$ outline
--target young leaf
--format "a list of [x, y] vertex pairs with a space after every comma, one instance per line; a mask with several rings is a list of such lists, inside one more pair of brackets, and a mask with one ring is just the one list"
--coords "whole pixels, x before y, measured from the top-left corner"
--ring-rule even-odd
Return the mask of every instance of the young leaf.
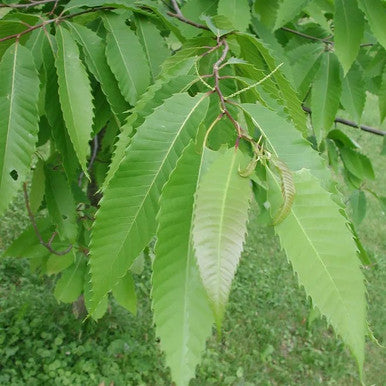
[[66, 127], [81, 166], [86, 175], [88, 175], [87, 166], [87, 157], [89, 153], [89, 147], [88, 143], [91, 138], [93, 119], [94, 116], [90, 83], [87, 73], [79, 57], [79, 50], [77, 45], [70, 33], [63, 27], [59, 25], [57, 29], [56, 40], [58, 47], [57, 56], [55, 62], [58, 77], [59, 93], [60, 102]]
[[211, 164], [201, 180], [196, 195], [194, 214], [193, 239], [196, 256], [202, 280], [212, 307], [218, 329], [220, 329], [233, 278], [235, 274], [243, 247], [245, 237], [251, 193], [250, 179], [241, 177], [237, 171], [244, 168], [248, 162], [240, 151], [232, 148], [222, 154]]
[[364, 29], [364, 18], [362, 13], [359, 9], [356, 1], [335, 0], [334, 31], [335, 52], [342, 65], [345, 74], [347, 73], [355, 59], [359, 51]]
[[149, 67], [143, 50], [138, 38], [135, 34], [125, 23], [125, 19], [118, 15], [108, 14], [110, 15], [104, 15], [103, 19], [105, 27], [108, 31], [106, 39], [106, 54], [108, 63], [118, 82], [119, 87], [126, 101], [134, 105], [138, 99], [145, 90], [149, 84], [150, 78]]
[[379, 42], [386, 50], [386, 36], [385, 32], [386, 18], [386, 5], [385, 1], [381, 0], [358, 0], [359, 7], [365, 14], [368, 20], [369, 25], [375, 36]]
[[313, 84], [311, 101], [312, 119], [312, 123], [318, 142], [323, 138], [330, 128], [334, 121], [336, 113], [338, 109], [341, 92], [341, 72], [340, 65], [335, 54], [330, 52], [327, 52], [323, 54], [320, 66], [315, 76], [315, 79]]
[[[366, 322], [366, 309], [364, 279], [359, 267], [354, 240], [346, 224], [347, 220], [339, 213], [340, 208], [331, 198], [330, 194], [320, 187], [318, 182], [306, 169], [294, 174], [294, 179], [297, 193], [289, 216], [281, 223], [275, 227], [276, 232], [291, 264], [307, 294], [312, 298], [313, 303], [327, 319], [351, 350], [359, 365], [360, 372], [362, 373], [364, 353], [364, 338]], [[280, 203], [281, 198], [279, 182], [273, 178], [269, 178], [270, 188], [268, 194], [272, 207], [277, 207]]]
[[102, 39], [93, 31], [84, 26], [74, 23], [66, 23], [70, 28], [75, 38], [80, 44], [85, 55], [86, 63], [89, 69], [101, 86], [101, 88], [107, 99], [110, 105], [112, 110], [118, 117], [122, 119], [122, 114], [128, 110], [128, 104], [124, 99], [118, 87], [117, 82], [107, 63], [105, 52], [105, 45]]
[[136, 15], [135, 20], [137, 28], [137, 33], [141, 44], [143, 48], [150, 68], [150, 73], [151, 81], [153, 82], [159, 74], [161, 69], [161, 65], [164, 61], [170, 54], [164, 39], [157, 28], [149, 19], [139, 15]]
[[219, 0], [218, 5], [218, 9], [217, 13], [220, 15], [226, 16], [230, 21], [235, 29], [244, 32], [248, 27], [251, 18], [248, 0]]
[[361, 68], [355, 62], [349, 71], [343, 79], [342, 88], [341, 102], [346, 111], [350, 114], [357, 123], [360, 123], [361, 118], [365, 104], [366, 98], [366, 93], [365, 82]]
[[205, 291], [202, 284], [195, 258], [192, 241], [193, 202], [204, 160], [204, 152], [200, 155], [196, 153], [194, 143], [191, 143], [185, 150], [169, 180], [162, 191], [158, 216], [157, 241], [155, 249], [156, 257], [153, 264], [152, 289], [153, 309], [157, 335], [161, 338], [161, 346], [166, 355], [166, 363], [170, 367], [173, 381], [178, 385], [189, 385], [189, 380], [193, 377], [207, 338], [210, 334], [213, 319]]
[[17, 42], [7, 49], [0, 63], [0, 181], [0, 215], [2, 215], [25, 179], [30, 167], [31, 159], [37, 140], [39, 113], [38, 115], [39, 79], [31, 52]]
[[138, 314], [137, 313], [137, 298], [135, 290], [135, 284], [132, 275], [129, 270], [124, 277], [119, 280], [112, 290], [113, 295], [119, 305], [120, 305], [126, 309], [134, 315]]
[[185, 94], [177, 94], [170, 98], [150, 115], [139, 129], [130, 146], [130, 150], [106, 189], [97, 214], [92, 233], [91, 248], [90, 269], [93, 286], [95, 306], [128, 270], [133, 261], [148, 243], [155, 232], [155, 217], [158, 210], [158, 202], [160, 191], [168, 178], [184, 148], [194, 136], [199, 125], [206, 113], [208, 100], [204, 95], [198, 95], [193, 98]]

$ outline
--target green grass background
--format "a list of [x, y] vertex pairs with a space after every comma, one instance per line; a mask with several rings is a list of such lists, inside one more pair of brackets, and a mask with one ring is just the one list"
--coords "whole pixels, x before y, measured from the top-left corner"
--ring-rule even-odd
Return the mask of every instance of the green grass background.
[[[107, 315], [98, 323], [88, 320], [84, 323], [75, 319], [70, 306], [57, 303], [52, 294], [54, 279], [31, 274], [27, 261], [7, 258], [0, 262], [0, 385], [96, 385], [101, 383], [119, 385], [170, 385], [170, 377], [153, 330], [149, 299], [149, 267], [140, 276], [136, 276], [139, 306], [138, 316], [134, 317], [113, 302]], [[273, 234], [255, 223], [252, 211], [249, 226], [249, 235], [233, 287], [225, 319], [222, 339], [218, 340], [215, 335], [209, 339], [202, 363], [197, 369], [197, 378], [190, 383], [194, 385], [354, 385], [359, 384], [355, 362], [342, 343], [322, 319], [318, 318], [311, 323], [310, 306]], [[385, 215], [376, 199], [367, 193], [368, 205], [367, 216], [359, 228], [359, 233], [366, 248], [376, 261], [376, 265], [363, 271], [367, 280], [369, 306], [368, 317], [373, 332], [381, 343], [385, 341], [386, 310], [385, 303], [386, 263], [385, 259], [386, 243]], [[386, 192], [385, 157], [380, 156], [382, 139], [355, 129], [344, 129], [362, 145], [363, 152], [371, 158], [374, 165], [377, 179], [367, 185], [381, 194]], [[21, 198], [0, 221], [0, 249], [5, 248], [28, 223]], [[385, 385], [385, 351], [369, 340], [366, 345], [365, 380], [368, 385]], [[379, 127], [375, 101], [370, 98], [362, 122]]]

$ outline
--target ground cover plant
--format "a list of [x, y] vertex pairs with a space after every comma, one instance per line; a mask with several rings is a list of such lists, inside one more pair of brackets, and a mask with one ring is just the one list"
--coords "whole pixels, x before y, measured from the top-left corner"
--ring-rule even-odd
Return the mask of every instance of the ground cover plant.
[[[109, 295], [135, 315], [137, 308], [135, 277], [149, 258], [152, 262], [150, 293], [156, 334], [175, 384], [188, 384], [193, 375], [215, 323], [219, 339], [233, 279], [243, 250], [248, 221], [273, 229], [316, 313], [321, 313], [357, 359], [360, 379], [363, 372], [365, 334], [373, 336], [367, 325], [364, 278], [359, 266], [375, 264], [359, 240], [356, 229], [365, 216], [366, 192], [384, 204], [386, 200], [367, 184], [376, 177], [370, 160], [348, 134], [334, 126], [335, 121], [384, 137], [384, 131], [360, 123], [368, 90], [378, 96], [381, 123], [385, 115], [384, 3], [379, 0], [351, 2], [335, 1], [299, 1], [295, 8], [290, 0], [271, 3], [221, 0], [217, 1], [57, 1], [5, 2], [1, 5], [0, 119], [0, 215], [22, 188], [30, 225], [6, 250], [4, 256], [28, 257], [32, 268], [47, 275], [59, 275], [53, 292], [60, 302], [73, 303], [77, 313], [99, 320], [109, 307]], [[334, 177], [342, 174], [350, 193], [348, 213]], [[335, 116], [341, 106], [349, 116], [349, 120]]]

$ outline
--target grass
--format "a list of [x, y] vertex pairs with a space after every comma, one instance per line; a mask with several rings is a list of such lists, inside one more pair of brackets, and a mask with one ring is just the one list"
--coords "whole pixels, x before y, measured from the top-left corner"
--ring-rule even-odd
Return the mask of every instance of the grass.
[[[98, 323], [88, 320], [84, 323], [75, 319], [70, 306], [57, 303], [52, 294], [54, 279], [39, 276], [30, 272], [27, 261], [7, 258], [0, 265], [0, 385], [95, 385], [100, 383], [120, 385], [170, 385], [169, 373], [165, 366], [153, 329], [149, 300], [149, 267], [136, 279], [139, 301], [139, 316], [133, 317], [113, 302], [107, 315]], [[359, 385], [356, 364], [342, 343], [322, 319], [317, 318], [311, 323], [310, 306], [273, 234], [269, 230], [257, 227], [251, 218], [247, 243], [233, 287], [220, 342], [214, 335], [208, 342], [207, 348], [192, 385], [317, 385]], [[377, 263], [374, 267], [364, 270], [367, 280], [369, 307], [369, 321], [376, 337], [384, 343], [386, 318], [384, 300], [386, 278], [385, 245], [385, 214], [373, 196], [368, 195], [368, 214], [358, 230], [362, 241]], [[363, 147], [363, 151], [372, 158], [378, 179], [368, 186], [379, 192], [386, 192], [386, 180], [382, 168], [385, 158], [380, 157], [381, 139], [353, 129], [347, 129]], [[384, 351], [368, 340], [366, 347], [365, 375], [367, 384], [382, 385], [386, 376], [384, 369]], [[16, 202], [0, 224], [0, 248], [4, 248], [28, 222], [22, 211], [22, 202]], [[373, 119], [374, 113], [369, 111], [363, 121], [377, 126]]]

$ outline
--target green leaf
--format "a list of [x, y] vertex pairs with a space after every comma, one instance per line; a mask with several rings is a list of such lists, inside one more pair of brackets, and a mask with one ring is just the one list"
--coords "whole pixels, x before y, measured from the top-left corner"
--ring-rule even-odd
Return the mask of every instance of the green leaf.
[[[306, 134], [308, 130], [306, 123], [306, 116], [301, 107], [301, 104], [294, 89], [279, 69], [271, 76], [276, 82], [280, 91], [280, 93], [288, 114], [291, 118], [296, 126], [302, 133]], [[270, 71], [274, 71], [278, 66], [270, 52], [261, 41], [250, 35], [244, 34], [238, 34], [238, 41], [241, 47], [243, 58], [251, 63], [255, 62], [256, 53], [260, 53], [264, 60], [269, 70]]]
[[93, 119], [94, 116], [90, 83], [87, 73], [79, 57], [79, 48], [68, 30], [59, 25], [57, 29], [56, 40], [58, 47], [57, 56], [55, 62], [58, 77], [59, 93], [59, 97], [64, 119], [69, 136], [73, 145], [80, 164], [85, 174], [88, 175], [87, 166], [87, 157], [89, 153], [89, 147], [88, 143], [91, 138]]
[[382, 45], [386, 49], [386, 35], [385, 31], [386, 19], [386, 2], [382, 0], [358, 0], [358, 4], [361, 10], [363, 11], [367, 18], [371, 29], [377, 39]]
[[70, 252], [64, 255], [60, 256], [52, 254], [48, 259], [46, 265], [46, 274], [49, 275], [57, 274], [61, 272], [65, 269], [74, 264], [75, 260], [75, 254], [73, 250], [70, 251]]
[[[356, 256], [356, 247], [351, 233], [347, 227], [347, 220], [339, 213], [340, 208], [331, 198], [330, 194], [320, 187], [319, 183], [306, 169], [294, 174], [294, 179], [297, 193], [289, 216], [281, 223], [275, 227], [276, 232], [291, 264], [298, 277], [299, 282], [312, 299], [313, 303], [327, 319], [351, 350], [359, 365], [360, 373], [362, 373], [364, 354], [364, 338], [366, 322], [366, 309], [364, 279], [359, 267], [359, 261]], [[281, 199], [279, 182], [271, 178], [268, 195], [273, 208]]]
[[312, 117], [312, 123], [315, 134], [319, 143], [333, 124], [339, 105], [339, 101], [341, 93], [341, 67], [335, 54], [330, 52], [325, 52], [322, 57], [320, 66], [315, 76], [312, 91], [311, 103]]
[[91, 8], [96, 7], [106, 6], [110, 6], [118, 8], [131, 8], [134, 6], [135, 0], [72, 0], [63, 8], [66, 12], [72, 9], [76, 8], [87, 7]]
[[272, 30], [274, 26], [276, 20], [276, 16], [278, 7], [279, 0], [272, 0], [270, 1], [255, 1], [254, 6], [254, 10], [256, 14], [258, 14], [260, 22]]
[[249, 0], [219, 0], [218, 5], [218, 9], [217, 13], [220, 15], [226, 16], [230, 21], [235, 29], [242, 31], [246, 31], [249, 25], [251, 17], [250, 13], [249, 4]]
[[134, 315], [138, 314], [137, 313], [137, 298], [135, 290], [135, 284], [131, 272], [128, 271], [124, 277], [119, 280], [112, 290], [113, 295], [119, 305], [123, 307]]
[[278, 169], [280, 177], [281, 185], [281, 189], [283, 201], [278, 211], [273, 217], [273, 225], [276, 225], [283, 221], [289, 214], [293, 203], [295, 198], [296, 191], [293, 180], [292, 173], [287, 166], [287, 165], [279, 160], [272, 160], [273, 165]]
[[345, 167], [349, 170], [348, 171], [358, 178], [362, 180], [367, 178], [373, 180], [375, 179], [375, 176], [371, 161], [368, 157], [354, 150], [347, 147], [343, 147], [340, 151], [340, 154]]
[[121, 119], [123, 113], [128, 110], [128, 104], [124, 99], [120, 91], [116, 80], [107, 63], [105, 52], [105, 45], [102, 39], [93, 31], [84, 26], [74, 23], [66, 23], [66, 25], [70, 27], [75, 38], [82, 47], [88, 69], [95, 77], [100, 84], [101, 88], [109, 103], [113, 112]]
[[[15, 239], [7, 249], [3, 252], [2, 257], [29, 258], [36, 258], [49, 255], [49, 251], [41, 244], [32, 225], [30, 225]], [[40, 233], [44, 239], [48, 240], [51, 236], [54, 229], [51, 222], [48, 218], [42, 218], [36, 220], [36, 225]]]
[[310, 143], [304, 139], [298, 131], [294, 128], [292, 124], [281, 117], [275, 112], [257, 104], [241, 104], [242, 107], [251, 118], [254, 125], [258, 128], [265, 139], [268, 146], [269, 151], [288, 166], [291, 171], [297, 171], [306, 168], [310, 170], [313, 175], [321, 180], [324, 187], [331, 188], [331, 177], [329, 172], [322, 159], [317, 152], [313, 150]]
[[[92, 294], [91, 277], [89, 271], [85, 272], [83, 291], [85, 307], [89, 313], [91, 312], [92, 304]], [[93, 312], [91, 316], [94, 320], [97, 320], [103, 317], [106, 312], [108, 307], [109, 299], [107, 295], [101, 300], [101, 301], [94, 311]]]
[[39, 28], [33, 31], [32, 31], [27, 41], [25, 46], [30, 50], [33, 56], [35, 61], [35, 65], [38, 70], [41, 68], [43, 61], [43, 57], [42, 52], [43, 42], [45, 38], [45, 32], [43, 28]]
[[335, 51], [338, 58], [342, 65], [345, 74], [347, 73], [358, 54], [364, 30], [364, 18], [362, 13], [359, 9], [356, 0], [349, 1], [341, 0], [335, 0], [334, 31], [334, 35]]
[[358, 226], [363, 220], [366, 214], [366, 198], [365, 193], [361, 190], [355, 190], [350, 196], [349, 200], [350, 208], [351, 208], [352, 220], [355, 226]]
[[155, 79], [159, 74], [161, 70], [161, 65], [164, 61], [170, 54], [164, 39], [157, 28], [149, 19], [139, 15], [136, 15], [135, 20], [137, 28], [137, 33], [141, 44], [144, 50], [150, 69], [150, 76], [153, 83]]
[[150, 81], [150, 74], [148, 65], [145, 54], [137, 36], [125, 23], [125, 19], [118, 15], [109, 14], [103, 16], [104, 25], [108, 32], [106, 39], [106, 54], [108, 63], [118, 82], [119, 87], [126, 101], [134, 105], [138, 99], [148, 86]]
[[39, 79], [31, 51], [17, 43], [7, 49], [0, 63], [0, 181], [0, 216], [5, 211], [25, 179], [30, 167], [31, 159], [37, 140], [39, 113], [38, 115]]
[[57, 281], [54, 292], [54, 295], [57, 300], [66, 303], [71, 303], [75, 301], [81, 294], [83, 290], [85, 271], [86, 273], [86, 265], [84, 259], [78, 257], [77, 262], [72, 265], [63, 272], [59, 280]]
[[275, 30], [280, 28], [296, 17], [307, 4], [311, 0], [281, 0], [278, 6], [276, 17], [276, 22], [274, 27], [274, 31]]
[[328, 133], [327, 138], [332, 139], [336, 144], [339, 148], [346, 147], [353, 149], [357, 149], [360, 148], [359, 144], [357, 143], [351, 138], [339, 129], [333, 129]]
[[77, 234], [76, 207], [68, 181], [65, 174], [51, 167], [45, 167], [45, 173], [46, 187], [45, 194], [48, 212], [52, 220], [58, 227], [58, 232], [61, 238], [69, 240], [71, 242], [75, 241]]
[[384, 120], [386, 116], [386, 65], [382, 74], [381, 87], [380, 85], [378, 96], [378, 100], [380, 115], [380, 122], [382, 123]]
[[103, 297], [117, 282], [126, 273], [133, 261], [149, 242], [156, 230], [155, 217], [158, 210], [158, 202], [160, 191], [168, 178], [184, 148], [194, 136], [199, 125], [206, 113], [208, 100], [204, 95], [198, 95], [193, 98], [185, 94], [176, 94], [167, 100], [147, 118], [138, 130], [131, 144], [125, 160], [121, 163], [105, 192], [96, 216], [92, 234], [90, 268], [93, 285], [95, 305], [99, 302]]
[[217, 158], [202, 177], [196, 195], [194, 214], [193, 239], [196, 256], [203, 284], [208, 295], [210, 304], [213, 310], [217, 326], [220, 330], [233, 278], [235, 274], [243, 247], [245, 237], [251, 193], [250, 179], [241, 177], [237, 172], [245, 167], [247, 163], [241, 151], [231, 148]]
[[193, 211], [194, 196], [203, 166], [204, 152], [200, 155], [196, 153], [194, 143], [191, 143], [185, 150], [169, 180], [162, 192], [160, 200], [160, 210], [158, 214], [157, 242], [155, 248], [156, 257], [153, 264], [152, 291], [154, 318], [157, 334], [161, 340], [161, 347], [166, 355], [166, 363], [171, 369], [172, 379], [178, 385], [188, 385], [190, 379], [194, 377], [195, 370], [205, 346], [205, 342], [211, 331], [213, 319], [205, 291], [202, 284], [195, 258], [192, 241]]
[[229, 18], [223, 15], [217, 15], [213, 16], [201, 15], [200, 19], [204, 21], [207, 26], [212, 33], [218, 37], [224, 36], [225, 35], [233, 31], [235, 29], [234, 28]]
[[29, 195], [30, 207], [33, 214], [36, 214], [43, 200], [45, 191], [45, 181], [44, 166], [44, 162], [40, 159], [39, 159], [34, 169], [32, 178], [31, 187]]
[[360, 123], [366, 99], [366, 90], [364, 77], [361, 68], [355, 62], [343, 80], [342, 89], [341, 102], [344, 108], [351, 116], [358, 123]]

